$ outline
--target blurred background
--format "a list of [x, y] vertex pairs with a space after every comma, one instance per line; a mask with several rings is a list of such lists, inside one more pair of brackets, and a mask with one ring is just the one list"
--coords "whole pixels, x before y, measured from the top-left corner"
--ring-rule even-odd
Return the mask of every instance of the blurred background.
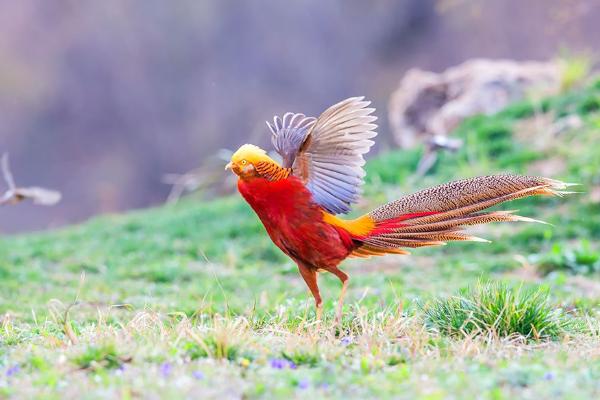
[[365, 95], [375, 103], [380, 119], [378, 150], [394, 145], [387, 116], [388, 102], [405, 72], [412, 67], [438, 72], [475, 57], [548, 61], [564, 52], [596, 54], [600, 51], [600, 0], [372, 0], [322, 0], [241, 2], [232, 0], [130, 1], [25, 0], [0, 3], [0, 152], [10, 152], [12, 169], [18, 185], [40, 185], [62, 191], [63, 199], [55, 208], [37, 207], [24, 203], [14, 207], [0, 207], [0, 232], [9, 233], [45, 229], [79, 221], [93, 215], [164, 203], [171, 188], [162, 181], [166, 173], [183, 173], [210, 162], [218, 163], [218, 150], [233, 149], [246, 142], [267, 146], [270, 140], [264, 121], [279, 113], [293, 111], [316, 115], [329, 105], [348, 96]]

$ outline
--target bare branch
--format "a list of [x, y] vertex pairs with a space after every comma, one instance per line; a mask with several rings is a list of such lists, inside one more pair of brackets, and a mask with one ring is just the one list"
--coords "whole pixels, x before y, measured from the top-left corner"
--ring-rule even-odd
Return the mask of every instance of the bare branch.
[[220, 150], [217, 154], [204, 160], [203, 165], [183, 174], [165, 174], [162, 178], [162, 182], [172, 186], [171, 190], [167, 199], [167, 203], [176, 203], [184, 194], [203, 190], [215, 190], [220, 191], [224, 188], [223, 177], [223, 165], [230, 159], [232, 152], [227, 150]]

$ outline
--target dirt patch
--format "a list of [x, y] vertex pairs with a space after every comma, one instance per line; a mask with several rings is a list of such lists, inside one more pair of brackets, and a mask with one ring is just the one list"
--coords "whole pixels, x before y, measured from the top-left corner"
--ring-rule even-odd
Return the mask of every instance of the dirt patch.
[[540, 281], [541, 277], [535, 266], [528, 261], [525, 257], [520, 255], [515, 256], [516, 261], [520, 263], [521, 267], [510, 272], [505, 275], [522, 281], [531, 282], [535, 282]]
[[567, 286], [571, 287], [581, 296], [588, 298], [600, 298], [600, 282], [589, 278], [585, 276], [578, 275], [568, 277], [567, 282]]
[[591, 202], [596, 203], [600, 203], [600, 186], [596, 185], [598, 186], [594, 186], [591, 188], [589, 197]]
[[351, 273], [356, 275], [365, 274], [369, 274], [376, 272], [387, 274], [396, 274], [401, 270], [405, 268], [414, 268], [414, 267], [425, 270], [430, 269], [435, 267], [435, 257], [412, 255], [410, 256], [394, 256], [376, 257], [366, 260], [356, 261], [349, 265]]

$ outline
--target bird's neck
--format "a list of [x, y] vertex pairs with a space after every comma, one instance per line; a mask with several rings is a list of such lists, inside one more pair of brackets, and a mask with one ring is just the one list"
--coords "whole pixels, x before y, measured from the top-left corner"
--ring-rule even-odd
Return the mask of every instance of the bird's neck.
[[292, 172], [292, 168], [286, 168], [282, 167], [276, 163], [272, 162], [262, 161], [255, 164], [255, 169], [259, 176], [267, 180], [272, 181], [279, 181], [288, 178]]

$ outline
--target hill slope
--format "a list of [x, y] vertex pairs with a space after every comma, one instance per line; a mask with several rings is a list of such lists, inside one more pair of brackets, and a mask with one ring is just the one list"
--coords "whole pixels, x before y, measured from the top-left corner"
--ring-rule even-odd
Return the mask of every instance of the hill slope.
[[[600, 204], [600, 81], [587, 87], [551, 99], [516, 104], [498, 115], [468, 119], [455, 134], [465, 139], [465, 147], [455, 154], [444, 153], [427, 176], [418, 179], [412, 175], [420, 156], [420, 150], [382, 154], [369, 162], [366, 200], [357, 211], [364, 211], [408, 192], [453, 179], [499, 172], [538, 174], [582, 184], [582, 194], [563, 198], [532, 198], [506, 206], [554, 225], [522, 224], [489, 225], [476, 232], [494, 243], [456, 243], [445, 247], [412, 251], [413, 255], [344, 263], [351, 277], [344, 323], [340, 330], [330, 325], [339, 284], [334, 277], [321, 276], [327, 318], [321, 327], [314, 325], [311, 300], [294, 265], [271, 244], [254, 214], [237, 196], [209, 201], [190, 198], [178, 204], [119, 216], [104, 216], [60, 231], [5, 238], [0, 242], [0, 395], [75, 397], [85, 389], [89, 397], [169, 395], [179, 397], [202, 393], [216, 397], [303, 396], [308, 392], [335, 397], [402, 395], [408, 397], [443, 398], [452, 393], [461, 398], [481, 395], [488, 398], [521, 397], [593, 397], [599, 393], [600, 362], [597, 323], [600, 294], [599, 272]], [[451, 294], [483, 279], [551, 288], [549, 301], [586, 320], [585, 334], [575, 332], [556, 341], [532, 346], [526, 339], [482, 337], [449, 337], [428, 329], [416, 301], [426, 303], [432, 298]]]

